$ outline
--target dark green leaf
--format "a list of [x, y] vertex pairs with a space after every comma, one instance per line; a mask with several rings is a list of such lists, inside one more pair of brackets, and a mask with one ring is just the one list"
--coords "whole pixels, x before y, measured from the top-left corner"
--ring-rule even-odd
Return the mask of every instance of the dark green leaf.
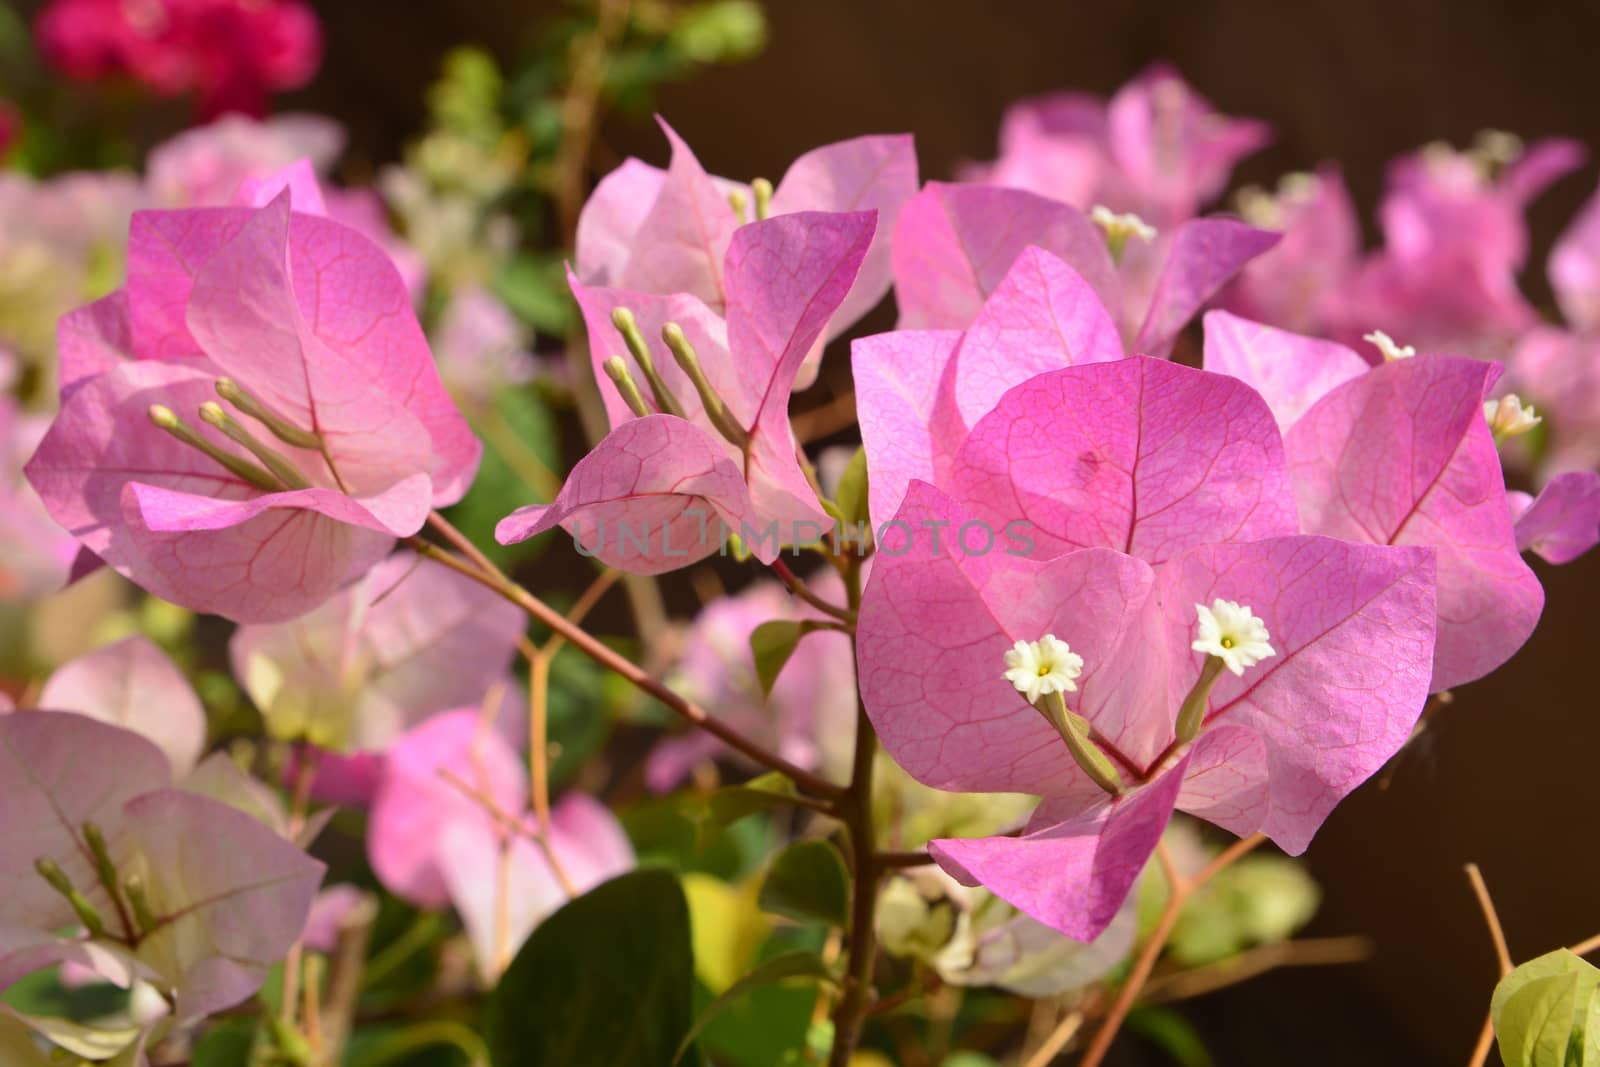
[[642, 869], [617, 877], [569, 903], [542, 924], [522, 948], [490, 998], [485, 1017], [488, 1041], [494, 1067], [566, 1067], [579, 1063], [596, 1067], [631, 1067], [669, 1063], [692, 1026], [693, 961], [687, 904], [676, 876], [660, 869]]
[[775, 984], [789, 979], [802, 978], [832, 986], [836, 984], [834, 976], [817, 953], [806, 951], [793, 951], [774, 957], [759, 965], [737, 981], [709, 1004], [691, 1028], [679, 1048], [673, 1062], [677, 1063], [688, 1049], [695, 1037], [726, 1008], [755, 989]]
[[775, 860], [759, 893], [758, 902], [762, 910], [801, 921], [820, 921], [833, 925], [844, 926], [848, 909], [849, 887], [848, 875], [837, 849], [826, 841], [801, 841], [784, 850]]
[[559, 470], [558, 430], [551, 412], [535, 390], [527, 388], [498, 390], [491, 406], [473, 416], [474, 426], [485, 443], [480, 469], [467, 496], [448, 511], [449, 519], [475, 544], [480, 546], [498, 564], [509, 569], [543, 551], [548, 538], [535, 538], [513, 546], [499, 546], [493, 535], [498, 521], [517, 506], [547, 501], [560, 486], [554, 471]]
[[1184, 1017], [1171, 1009], [1160, 1007], [1141, 1007], [1129, 1015], [1127, 1025], [1129, 1030], [1140, 1035], [1163, 1050], [1179, 1067], [1212, 1067], [1213, 1061], [1197, 1031]]
[[769, 695], [783, 667], [787, 662], [805, 631], [801, 622], [786, 620], [774, 620], [759, 625], [751, 634], [750, 643], [755, 663], [757, 675], [764, 694]]
[[702, 825], [707, 831], [725, 827], [751, 814], [791, 805], [797, 794], [794, 784], [790, 779], [778, 772], [769, 772], [740, 785], [717, 789], [707, 800], [707, 811]]
[[801, 639], [808, 634], [826, 627], [815, 621], [774, 620], [759, 625], [751, 634], [750, 643], [758, 678], [764, 695], [769, 695], [779, 675]]

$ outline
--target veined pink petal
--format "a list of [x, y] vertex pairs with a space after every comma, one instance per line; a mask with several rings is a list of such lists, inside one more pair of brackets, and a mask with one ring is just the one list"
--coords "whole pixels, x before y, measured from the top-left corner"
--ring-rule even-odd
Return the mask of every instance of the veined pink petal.
[[1147, 298], [1139, 286], [1128, 285], [1122, 294], [1125, 335], [1142, 311], [1142, 324], [1128, 342], [1129, 352], [1159, 357], [1167, 356], [1177, 335], [1202, 306], [1255, 257], [1272, 248], [1281, 239], [1278, 234], [1223, 217], [1207, 217], [1184, 222], [1168, 238], [1159, 236], [1155, 245], [1135, 245], [1131, 240], [1125, 254], [1123, 277], [1137, 271], [1139, 256], [1158, 256], [1160, 265]]
[[1189, 546], [1215, 541], [1249, 540], [1297, 531], [1294, 506], [1280, 438], [1268, 407], [1254, 391], [1233, 379], [1142, 356], [1109, 363], [1086, 364], [1040, 375], [1011, 390], [972, 431], [957, 456], [948, 482], [952, 493], [993, 525], [1028, 522], [1041, 554], [1051, 555], [1073, 547], [1109, 547], [1157, 562]]
[[613, 283], [621, 288], [660, 293], [689, 293], [720, 313], [724, 305], [723, 259], [738, 223], [727, 197], [701, 166], [688, 146], [664, 120], [657, 120], [672, 146], [672, 158], [652, 207], [633, 234], [634, 247], [621, 276]]
[[[238, 238], [248, 222], [257, 219], [252, 236], [212, 270], [216, 295], [199, 313], [210, 324], [221, 311], [249, 321], [251, 309], [238, 306], [243, 280], [276, 311], [269, 317], [277, 334], [289, 330], [288, 309], [300, 320], [298, 347], [314, 351], [310, 368], [328, 368], [297, 386], [248, 345], [233, 358], [224, 350], [216, 361], [249, 386], [258, 374], [276, 375], [277, 394], [262, 398], [275, 407], [288, 400], [287, 416], [309, 406], [308, 392], [321, 393], [329, 429], [371, 438], [386, 423], [410, 419], [406, 431], [420, 440], [372, 450], [369, 462], [384, 454], [409, 454], [419, 447], [432, 455], [422, 466], [433, 477], [435, 506], [444, 506], [461, 498], [475, 473], [482, 448], [445, 390], [414, 314], [409, 293], [390, 256], [364, 235], [331, 219], [289, 211], [287, 202], [261, 209], [235, 208], [139, 212], [130, 233], [127, 295], [135, 354], [142, 359], [181, 359], [202, 354], [186, 320], [197, 278]], [[405, 418], [391, 413], [393, 407], [404, 409]], [[292, 278], [292, 294], [283, 279]]]
[[151, 740], [166, 754], [175, 776], [187, 774], [198, 761], [206, 740], [206, 713], [191, 685], [167, 656], [145, 637], [135, 636], [97, 650], [64, 665], [51, 675], [38, 697], [40, 707], [72, 711], [128, 729]]
[[913, 479], [940, 485], [967, 430], [942, 389], [951, 375], [953, 359], [964, 335], [957, 330], [899, 330], [855, 340], [852, 344], [852, 367], [857, 399], [857, 412], [869, 469], [870, 514], [875, 527], [892, 519]]
[[1543, 607], [1543, 588], [1518, 553], [1495, 444], [1483, 414], [1483, 398], [1497, 371], [1491, 364], [1449, 357], [1424, 356], [1387, 363], [1331, 391], [1298, 421], [1285, 438], [1303, 530], [1372, 544], [1419, 545], [1438, 550], [1439, 621], [1433, 689], [1445, 689], [1480, 677], [1509, 659], [1531, 634]]
[[1260, 393], [1272, 412], [1280, 430], [1285, 431], [1313, 404], [1333, 388], [1368, 371], [1370, 365], [1359, 355], [1339, 343], [1301, 335], [1250, 321], [1220, 310], [1205, 314], [1204, 370], [1233, 376]]
[[741, 372], [765, 383], [758, 400], [745, 467], [753, 511], [760, 520], [784, 525], [784, 541], [793, 540], [796, 523], [829, 523], [799, 463], [789, 416], [789, 404], [798, 370], [853, 284], [873, 238], [875, 219], [871, 211], [845, 214], [802, 212], [771, 218], [742, 227], [734, 236], [726, 260], [728, 341]]
[[[1260, 735], [1264, 748], [1270, 808], [1259, 827], [1288, 852], [1301, 853], [1331, 809], [1394, 754], [1407, 741], [1429, 693], [1435, 628], [1435, 571], [1433, 550], [1355, 544], [1324, 537], [1293, 536], [1240, 544], [1207, 545], [1184, 553], [1158, 569], [1157, 597], [1168, 615], [1168, 647], [1186, 650], [1196, 631], [1194, 606], [1222, 598], [1244, 605], [1265, 622], [1274, 654], [1236, 677], [1224, 672], [1213, 690], [1206, 721], [1211, 726], [1247, 726]], [[1175, 704], [1198, 678], [1204, 656], [1191, 650], [1178, 659], [1170, 691]], [[1246, 772], [1261, 759], [1249, 756], [1236, 769]]]
[[1556, 475], [1515, 518], [1515, 534], [1519, 551], [1532, 551], [1549, 562], [1557, 564], [1569, 563], [1586, 553], [1600, 542], [1600, 474], [1592, 471], [1575, 471]]
[[1004, 676], [1006, 651], [1017, 641], [1036, 641], [1050, 632], [1085, 659], [1077, 693], [1067, 693], [1067, 705], [1089, 719], [1098, 736], [1126, 749], [1120, 754], [1141, 764], [1166, 746], [1176, 705], [1162, 710], [1160, 647], [1151, 648], [1139, 672], [1130, 672], [1119, 651], [1135, 625], [1153, 580], [1149, 566], [1137, 559], [1103, 549], [1069, 553], [1045, 564], [1016, 554], [1019, 546], [999, 531], [990, 531], [929, 485], [914, 481], [876, 556], [858, 622], [858, 667], [864, 704], [888, 752], [913, 776], [932, 787], [949, 790], [1067, 795], [1088, 781], [1055, 731]]
[[[309, 503], [339, 511], [347, 518], [369, 517], [364, 525], [355, 525], [303, 506], [274, 506], [286, 493], [231, 505], [214, 499], [130, 482], [123, 488], [123, 534], [113, 546], [115, 557], [129, 561], [112, 565], [155, 594], [202, 612], [217, 614], [241, 624], [289, 621], [322, 603], [342, 585], [364, 573], [390, 552], [394, 541], [359, 505], [321, 490]], [[154, 530], [146, 521], [146, 514], [157, 515], [173, 531]]]
[[517, 543], [560, 525], [570, 532], [582, 550], [613, 566], [638, 573], [660, 573], [682, 567], [718, 551], [724, 531], [743, 537], [763, 563], [775, 558], [778, 546], [756, 535], [760, 532], [741, 471], [729, 460], [720, 444], [683, 419], [667, 415], [653, 415], [623, 423], [574, 466], [558, 497], [549, 505], [523, 507], [499, 522], [495, 537], [503, 544]]
[[[8, 922], [51, 931], [76, 925], [71, 907], [38, 874], [34, 865], [40, 858], [52, 859], [105, 915], [115, 912], [97, 881], [92, 855], [82, 840], [83, 822], [94, 821], [105, 831], [114, 856], [126, 855], [116, 832], [124, 804], [135, 796], [170, 785], [171, 769], [165, 756], [154, 744], [126, 730], [74, 713], [20, 711], [0, 716], [0, 806], [6, 813], [8, 828], [0, 849], [0, 890], [4, 895]], [[92, 788], [86, 788], [84, 767], [99, 767], [105, 771]]]
[[[215, 611], [238, 620], [265, 621], [291, 617], [317, 604], [359, 569], [380, 559], [394, 537], [358, 502], [345, 498], [313, 501], [376, 530], [351, 527], [310, 512], [281, 508], [283, 493], [265, 497], [199, 451], [179, 442], [149, 422], [148, 409], [159, 402], [187, 415], [212, 396], [216, 370], [153, 361], [128, 362], [87, 381], [70, 394], [25, 472], [53, 518], [106, 563], [158, 595], [198, 610]], [[239, 524], [207, 533], [166, 533], [150, 529], [136, 492], [155, 503], [175, 503], [171, 526]], [[388, 518], [405, 517], [404, 485], [395, 489], [396, 504], [378, 509]], [[209, 522], [188, 521], [209, 512]], [[416, 523], [426, 513], [426, 497]], [[215, 441], [232, 448], [218, 433]]]
[[99, 300], [69, 312], [59, 320], [57, 335], [59, 355], [58, 382], [63, 392], [67, 392], [93, 376], [133, 358], [133, 343], [129, 327], [127, 297], [124, 290], [117, 290]]
[[580, 213], [576, 236], [576, 274], [590, 285], [614, 286], [620, 283], [634, 250], [637, 234], [654, 206], [666, 177], [665, 171], [630, 157], [602, 179], [586, 201]]
[[282, 194], [267, 207], [253, 214], [232, 240], [212, 254], [196, 275], [186, 317], [190, 334], [213, 362], [283, 418], [324, 438], [343, 485], [358, 495], [376, 494], [412, 472], [432, 470], [431, 442], [425, 428], [406, 406], [406, 397], [392, 395], [335, 353], [314, 333], [302, 307], [318, 315], [321, 304], [301, 298], [290, 265], [290, 212], [287, 194]]
[[878, 304], [889, 291], [891, 280], [891, 238], [902, 207], [918, 192], [918, 169], [913, 139], [910, 134], [860, 137], [816, 148], [795, 159], [778, 185], [772, 199], [772, 215], [809, 211], [840, 212], [876, 211], [878, 227], [850, 292], [834, 313], [824, 334], [824, 340], [837, 336]]
[[1067, 205], [1016, 189], [931, 182], [904, 207], [894, 232], [892, 259], [901, 328], [965, 328], [977, 316], [989, 294], [997, 287], [1023, 249], [1034, 244], [1066, 261], [1091, 285], [1108, 309], [1120, 306], [1120, 285], [1102, 233], [1080, 213]]
[[1092, 941], [1110, 924], [1154, 849], [1171, 816], [1182, 780], [1182, 763], [1150, 784], [1114, 799], [1107, 797], [1086, 810], [1070, 807], [1058, 812], [1049, 800], [1038, 808], [1025, 836], [970, 839], [941, 839], [930, 843], [930, 853], [946, 871], [965, 884], [983, 886], [1038, 921], [1080, 941]]
[[1219, 721], [1201, 733], [1191, 748], [1176, 805], [1179, 810], [1206, 820], [1242, 837], [1260, 831], [1271, 812], [1271, 787], [1268, 752], [1260, 734], [1250, 727]]
[[175, 789], [162, 789], [133, 799], [124, 808], [124, 831], [140, 861], [156, 924], [138, 945], [138, 958], [170, 982], [176, 993], [176, 1016], [182, 1025], [241, 1002], [262, 985], [270, 966], [282, 960], [302, 931], [325, 867], [251, 816], [214, 800]]
[[1045, 250], [1032, 246], [1023, 250], [966, 331], [957, 358], [952, 394], [965, 425], [973, 426], [995, 406], [1005, 392], [1037, 374], [1074, 365], [1119, 360], [1125, 355], [1115, 322], [1092, 287], [1072, 267]]

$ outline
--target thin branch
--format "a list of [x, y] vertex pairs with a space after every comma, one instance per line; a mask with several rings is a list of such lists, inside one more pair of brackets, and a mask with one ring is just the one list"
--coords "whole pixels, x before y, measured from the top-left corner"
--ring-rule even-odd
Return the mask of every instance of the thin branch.
[[1368, 938], [1354, 936], [1285, 941], [1257, 946], [1214, 964], [1153, 977], [1146, 985], [1144, 996], [1148, 1002], [1164, 1002], [1188, 999], [1235, 985], [1281, 967], [1338, 965], [1360, 962], [1371, 957], [1372, 943]]
[[897, 869], [929, 865], [935, 862], [926, 850], [913, 850], [911, 851], [891, 851], [879, 852], [876, 857], [876, 863], [881, 867], [887, 869]]
[[1116, 1035], [1150, 976], [1188, 898], [1212, 878], [1265, 841], [1264, 835], [1257, 833], [1235, 842], [1217, 856], [1193, 879], [1183, 879], [1164, 848], [1158, 844], [1157, 854], [1168, 877], [1170, 892], [1158, 922], [1142, 949], [1130, 974], [1084, 1055], [1078, 1067], [1099, 1067]]
[[[1501, 923], [1480, 870], [1475, 863], [1468, 863], [1465, 868], [1468, 879], [1487, 924], [1494, 947], [1501, 977], [1509, 973], [1513, 966]], [[1471, 1067], [1481, 1067], [1486, 1061], [1494, 1041], [1493, 1012], [1485, 1016], [1469, 1063]]]
[[1074, 1011], [1065, 1016], [1052, 1031], [1032, 1056], [1025, 1062], [1024, 1067], [1047, 1067], [1078, 1033], [1084, 1020], [1083, 1013]]
[[[855, 740], [850, 783], [845, 795], [838, 800], [839, 815], [848, 826], [853, 872], [846, 975], [841, 995], [833, 1013], [834, 1039], [829, 1059], [829, 1067], [846, 1067], [858, 1043], [867, 1008], [871, 999], [871, 985], [876, 957], [875, 914], [881, 870], [876, 863], [875, 823], [872, 807], [872, 787], [877, 745], [877, 738], [858, 691]], [[850, 611], [859, 609], [861, 585], [859, 564], [852, 562], [846, 569], [845, 578]]]
[[813, 591], [780, 559], [773, 560], [770, 568], [782, 581], [792, 594], [814, 608], [852, 627], [856, 620], [854, 612], [830, 602]]
[[330, 967], [323, 1022], [325, 1061], [331, 1064], [341, 1063], [352, 1027], [360, 992], [363, 985], [363, 970], [372, 931], [377, 915], [377, 902], [369, 896], [364, 896], [354, 910], [341, 921], [338, 927], [336, 943]]
[[724, 743], [766, 767], [784, 774], [809, 791], [826, 798], [836, 798], [845, 794], [845, 788], [795, 765], [751, 740], [661, 683], [638, 666], [583, 630], [571, 624], [559, 613], [496, 569], [486, 569], [462, 559], [432, 543], [413, 538], [408, 543], [416, 550], [493, 590], [520, 607], [535, 619], [555, 631], [601, 666], [617, 674], [688, 721], [712, 734]]
[[1512, 970], [1513, 964], [1501, 924], [1479, 867], [1474, 863], [1470, 863], [1464, 868], [1489, 930], [1496, 954], [1501, 978]]
[[523, 837], [538, 846], [569, 899], [578, 896], [575, 886], [562, 869], [548, 840], [534, 828], [529, 827], [522, 819], [503, 811], [486, 791], [468, 782], [447, 767], [438, 769], [439, 777], [477, 803], [501, 828], [506, 835]]

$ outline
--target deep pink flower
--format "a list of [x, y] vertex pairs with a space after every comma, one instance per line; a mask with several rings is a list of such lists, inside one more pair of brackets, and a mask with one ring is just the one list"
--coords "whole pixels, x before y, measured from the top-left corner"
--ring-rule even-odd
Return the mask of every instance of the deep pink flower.
[[[376, 874], [389, 890], [419, 907], [438, 908], [453, 904], [466, 924], [484, 978], [491, 983], [532, 930], [567, 899], [567, 893], [534, 838], [535, 822], [527, 810], [529, 794], [525, 769], [516, 754], [474, 709], [441, 714], [413, 729], [391, 749], [368, 825], [368, 854]], [[611, 813], [591, 799], [575, 794], [563, 798], [553, 811], [549, 847], [575, 892], [580, 893], [632, 867], [633, 850]]]
[[1558, 240], [1548, 261], [1547, 274], [1566, 320], [1566, 327], [1539, 326], [1522, 337], [1508, 360], [1507, 387], [1533, 402], [1545, 420], [1546, 445], [1539, 464], [1540, 477], [1568, 470], [1593, 470], [1600, 466], [1600, 194], [1591, 197]]
[[1152, 240], [1129, 236], [1118, 261], [1112, 258], [1105, 233], [1074, 208], [1022, 191], [987, 186], [929, 183], [903, 210], [892, 241], [894, 274], [901, 329], [967, 327], [1023, 250], [1033, 244], [1061, 258], [1089, 283], [1114, 318], [1128, 352], [1165, 357], [1181, 329], [1211, 296], [1249, 261], [1275, 245], [1279, 236], [1224, 217], [1197, 218], [1157, 232]]
[[[135, 979], [151, 982], [175, 1001], [174, 1023], [181, 1028], [250, 997], [301, 932], [324, 868], [258, 820], [211, 798], [171, 786], [171, 768], [159, 749], [135, 733], [72, 713], [17, 712], [0, 717], [0, 804], [14, 823], [0, 850], [0, 880], [7, 886], [6, 927], [0, 938], [0, 988], [53, 963], [76, 963], [125, 988]], [[152, 921], [141, 930], [127, 902], [114, 903], [99, 881], [84, 827], [93, 822], [121, 879], [140, 878]], [[95, 940], [59, 935], [83, 925], [66, 898], [35, 870], [38, 861], [51, 861], [98, 913], [109, 937]]]
[[1379, 210], [1386, 246], [1370, 256], [1326, 309], [1330, 334], [1353, 347], [1366, 332], [1380, 328], [1407, 345], [1503, 359], [1517, 336], [1537, 322], [1537, 316], [1517, 287], [1517, 276], [1527, 257], [1526, 208], [1552, 182], [1581, 164], [1585, 152], [1574, 142], [1551, 139], [1492, 158], [1487, 147], [1461, 154], [1443, 146], [1432, 146], [1395, 161], [1390, 170], [1389, 187]]
[[1100, 203], [1118, 212], [1133, 212], [1158, 225], [1171, 225], [1192, 217], [1224, 190], [1236, 162], [1267, 144], [1272, 135], [1264, 122], [1221, 115], [1168, 65], [1156, 63], [1124, 86], [1108, 101], [1083, 93], [1055, 93], [1020, 101], [1007, 109], [1000, 136], [1000, 158], [988, 165], [969, 167], [962, 176], [967, 180], [1021, 188], [1084, 209]]
[[[620, 357], [645, 398], [646, 414], [636, 418], [616, 386], [602, 377], [606, 404], [614, 430], [574, 467], [559, 495], [548, 505], [522, 508], [500, 522], [496, 537], [503, 543], [519, 542], [559, 525], [572, 533], [583, 550], [625, 570], [654, 574], [684, 566], [719, 550], [719, 528], [745, 538], [756, 557], [770, 563], [781, 545], [816, 536], [832, 526], [801, 466], [787, 411], [798, 369], [847, 295], [873, 239], [874, 215], [800, 212], [749, 224], [734, 232], [720, 274], [726, 293], [726, 322], [693, 295], [658, 296], [572, 283], [586, 320], [598, 377], [607, 358]], [[695, 387], [659, 340], [668, 323], [679, 326], [734, 428], [721, 430]], [[668, 398], [657, 397], [610, 316], [625, 307], [635, 316]], [[660, 413], [673, 404], [684, 414]]]
[[209, 118], [233, 110], [254, 114], [265, 112], [269, 92], [300, 87], [311, 79], [321, 59], [321, 28], [311, 8], [298, 0], [56, 0], [37, 17], [36, 30], [42, 51], [53, 64], [74, 78], [92, 79], [114, 74], [127, 74], [164, 96], [196, 90], [202, 115]]
[[0, 162], [4, 161], [23, 132], [23, 123], [16, 109], [6, 102], [0, 101]]
[[[687, 637], [673, 679], [674, 689], [799, 767], [846, 776], [854, 731], [855, 697], [854, 661], [847, 636], [836, 632], [818, 632], [803, 637], [767, 695], [762, 694], [749, 639], [757, 626], [770, 621], [822, 618], [774, 582], [761, 581], [733, 596], [718, 599], [701, 611]], [[662, 742], [651, 755], [646, 775], [651, 788], [664, 792], [682, 782], [697, 763], [729, 752], [714, 737], [697, 729]], [[829, 570], [810, 583], [818, 594], [836, 603], [844, 600], [843, 583]]]
[[[584, 284], [660, 295], [687, 294], [698, 298], [717, 315], [726, 315], [729, 298], [723, 267], [735, 232], [746, 218], [756, 219], [755, 194], [745, 185], [708, 175], [683, 140], [663, 121], [659, 122], [673, 149], [666, 171], [630, 158], [599, 183], [580, 216], [576, 244], [576, 277]], [[890, 240], [900, 209], [917, 192], [919, 171], [910, 135], [861, 137], [816, 148], [796, 159], [772, 192], [767, 218], [808, 211], [835, 212], [877, 211], [877, 230], [850, 292], [836, 308], [797, 376], [796, 389], [808, 387], [816, 376], [822, 345], [840, 334], [882, 300], [890, 288]], [[744, 197], [746, 210], [737, 213], [729, 196]], [[604, 377], [598, 378], [603, 392], [610, 387]]]
[[[365, 237], [325, 218], [292, 210], [287, 190], [261, 209], [231, 208], [139, 213], [131, 235], [126, 288], [67, 317], [61, 328], [63, 407], [26, 471], [54, 518], [112, 567], [168, 600], [244, 622], [280, 621], [308, 611], [385, 555], [394, 539], [417, 532], [430, 509], [460, 499], [474, 474], [481, 447], [445, 392], [401, 281], [388, 257]], [[273, 451], [290, 471], [250, 454], [196, 418], [226, 377], [250, 400], [228, 399], [224, 413]], [[151, 420], [170, 416], [189, 424], [189, 432], [233, 457], [231, 467]]]

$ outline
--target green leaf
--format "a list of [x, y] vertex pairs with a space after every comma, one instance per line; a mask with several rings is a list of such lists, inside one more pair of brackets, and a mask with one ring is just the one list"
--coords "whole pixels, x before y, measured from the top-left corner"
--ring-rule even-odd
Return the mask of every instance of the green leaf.
[[497, 1067], [559, 1067], [579, 1063], [601, 1067], [669, 1063], [691, 1030], [694, 979], [688, 906], [677, 878], [665, 870], [642, 869], [621, 876], [568, 903], [536, 929], [491, 995], [485, 1017], [492, 1063]]
[[827, 628], [825, 624], [812, 620], [800, 621], [774, 620], [759, 625], [751, 634], [750, 643], [757, 674], [764, 696], [769, 696], [778, 677], [800, 641], [807, 634]]
[[801, 841], [784, 850], [775, 860], [760, 891], [758, 902], [762, 910], [800, 921], [818, 921], [838, 926], [845, 925], [848, 908], [849, 888], [847, 871], [837, 849], [826, 841]]
[[1491, 1011], [1502, 1059], [1508, 1067], [1600, 1067], [1600, 970], [1563, 948], [1526, 962], [1501, 979], [1492, 996]]
[[708, 831], [718, 830], [750, 815], [791, 805], [798, 794], [793, 782], [780, 772], [769, 772], [740, 785], [718, 789], [709, 796], [701, 829]]
[[772, 985], [790, 979], [803, 978], [832, 986], [836, 986], [836, 978], [818, 954], [807, 951], [793, 951], [774, 957], [759, 965], [737, 981], [707, 1006], [685, 1037], [673, 1059], [674, 1065], [680, 1060], [692, 1042], [708, 1024], [735, 1001], [757, 988]]
[[554, 416], [537, 391], [530, 388], [508, 388], [497, 391], [491, 404], [473, 415], [473, 425], [485, 443], [480, 469], [466, 498], [448, 510], [448, 517], [474, 544], [478, 545], [499, 565], [510, 569], [543, 551], [549, 539], [537, 537], [514, 546], [500, 546], [493, 536], [496, 523], [516, 506], [547, 501], [559, 488], [559, 480], [553, 472], [560, 469], [558, 428]]
[[524, 321], [542, 335], [563, 335], [573, 323], [575, 308], [567, 286], [563, 267], [560, 258], [541, 259], [530, 256], [520, 256], [507, 264], [493, 283], [494, 293]]
[[835, 496], [835, 503], [840, 520], [853, 530], [858, 523], [869, 522], [868, 485], [868, 473], [864, 448], [858, 448], [843, 472]]
[[758, 678], [764, 695], [769, 696], [780, 672], [792, 654], [805, 631], [803, 623], [789, 620], [773, 620], [760, 625], [751, 633], [750, 642]]
[[1147, 1006], [1136, 1009], [1127, 1018], [1128, 1029], [1139, 1034], [1162, 1050], [1181, 1067], [1212, 1067], [1213, 1061], [1197, 1031], [1183, 1016], [1168, 1008]]

